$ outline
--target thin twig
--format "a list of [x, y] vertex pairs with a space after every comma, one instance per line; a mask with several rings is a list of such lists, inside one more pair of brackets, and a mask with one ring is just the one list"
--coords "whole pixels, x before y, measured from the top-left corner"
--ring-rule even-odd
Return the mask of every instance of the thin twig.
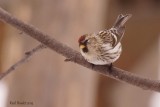
[[39, 45], [31, 50], [31, 51], [26, 52], [24, 57], [17, 62], [13, 65], [7, 70], [4, 72], [0, 74], [0, 80], [6, 76], [7, 75], [14, 71], [17, 67], [26, 62], [32, 55], [41, 50], [47, 47], [42, 44], [41, 44]]
[[107, 66], [94, 66], [94, 67], [83, 58], [80, 53], [54, 39], [50, 36], [44, 33], [33, 26], [25, 23], [16, 18], [1, 8], [0, 9], [0, 20], [9, 24], [15, 27], [21, 31], [22, 31], [43, 44], [59, 54], [60, 54], [69, 59], [71, 58], [71, 61], [76, 63], [85, 67], [94, 70], [92, 71], [96, 71], [104, 75], [115, 79], [120, 81], [128, 83], [141, 88], [155, 91], [160, 92], [160, 81], [156, 80], [152, 80], [147, 78], [141, 77], [134, 74], [118, 68], [114, 67], [112, 68], [112, 72], [110, 71], [109, 70]]

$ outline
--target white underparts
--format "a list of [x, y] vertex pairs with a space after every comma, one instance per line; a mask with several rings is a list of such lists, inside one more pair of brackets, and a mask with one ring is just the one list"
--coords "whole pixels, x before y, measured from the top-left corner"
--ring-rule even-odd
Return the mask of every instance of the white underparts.
[[114, 48], [111, 47], [107, 44], [106, 44], [102, 47], [106, 47], [102, 49], [106, 50], [105, 51], [103, 54], [103, 55], [98, 54], [94, 53], [90, 53], [88, 52], [89, 53], [84, 53], [81, 49], [80, 51], [83, 57], [89, 62], [96, 65], [103, 65], [110, 64], [114, 62], [120, 57], [122, 49], [121, 44], [122, 43], [118, 43]]

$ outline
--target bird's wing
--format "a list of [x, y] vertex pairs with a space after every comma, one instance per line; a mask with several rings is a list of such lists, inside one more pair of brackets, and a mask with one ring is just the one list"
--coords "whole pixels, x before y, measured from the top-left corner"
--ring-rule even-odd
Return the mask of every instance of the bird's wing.
[[113, 27], [111, 29], [102, 31], [99, 32], [98, 35], [101, 36], [102, 40], [103, 38], [104, 43], [109, 43], [111, 44], [113, 48], [120, 42], [123, 37], [125, 30], [125, 23], [126, 23], [128, 19], [130, 19], [132, 15], [130, 14], [124, 15], [120, 14], [117, 18], [114, 24], [113, 23]]
[[101, 40], [104, 44], [109, 44], [113, 47], [114, 47], [117, 41], [117, 38], [115, 33], [114, 35], [114, 31], [110, 30], [103, 30], [105, 31], [101, 31], [97, 34], [100, 36]]

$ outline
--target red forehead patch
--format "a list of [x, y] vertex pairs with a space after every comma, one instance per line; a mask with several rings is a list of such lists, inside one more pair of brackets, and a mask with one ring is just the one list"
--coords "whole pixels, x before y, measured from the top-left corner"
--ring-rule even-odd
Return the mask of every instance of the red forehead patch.
[[85, 40], [85, 35], [82, 35], [79, 39], [78, 41], [79, 43], [84, 40]]

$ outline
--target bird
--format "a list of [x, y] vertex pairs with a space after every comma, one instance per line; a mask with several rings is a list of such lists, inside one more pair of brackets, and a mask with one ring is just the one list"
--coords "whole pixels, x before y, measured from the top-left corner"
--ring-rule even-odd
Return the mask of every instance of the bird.
[[114, 63], [120, 56], [122, 52], [122, 48], [121, 41], [125, 32], [125, 23], [133, 16], [130, 14], [125, 14], [127, 15], [120, 14], [115, 21], [115, 22], [111, 28], [109, 29], [102, 30], [98, 32], [91, 33], [85, 34], [79, 37], [78, 41], [81, 55], [83, 56], [85, 60], [86, 60], [90, 63], [94, 65], [108, 65], [111, 67], [112, 67], [112, 63]]

